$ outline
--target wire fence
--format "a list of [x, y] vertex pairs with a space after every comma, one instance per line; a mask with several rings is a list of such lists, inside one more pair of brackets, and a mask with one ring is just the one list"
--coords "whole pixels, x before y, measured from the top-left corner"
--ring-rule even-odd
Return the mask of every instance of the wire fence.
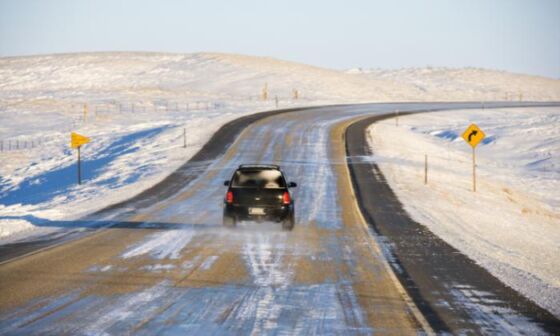
[[61, 146], [69, 142], [69, 135], [56, 134], [54, 135], [32, 136], [20, 136], [16, 138], [8, 139], [0, 139], [0, 153], [19, 151], [25, 151], [37, 149], [54, 146]]
[[32, 149], [42, 146], [45, 141], [41, 138], [36, 139], [26, 140], [13, 139], [15, 140], [10, 139], [6, 140], [0, 140], [0, 152], [17, 150]]
[[[68, 120], [56, 126], [57, 134], [43, 135], [31, 134], [0, 138], [0, 153], [32, 150], [49, 146], [65, 145], [68, 141], [68, 133], [88, 123], [106, 123], [118, 118], [127, 118], [134, 117], [140, 120], [144, 118], [150, 119], [155, 115], [163, 116], [167, 115], [171, 118], [177, 116], [186, 117], [192, 113], [219, 113], [229, 107], [256, 108], [278, 108], [281, 101], [284, 106], [289, 100], [292, 104], [295, 100], [288, 97], [281, 97], [275, 96], [271, 99], [264, 100], [258, 96], [248, 96], [244, 97], [228, 97], [223, 100], [202, 100], [186, 101], [163, 99], [140, 101], [127, 101], [111, 100], [83, 103], [69, 103], [59, 109], [47, 112], [66, 115]], [[304, 103], [307, 99], [299, 97], [298, 102]], [[2, 113], [10, 113], [4, 107]]]

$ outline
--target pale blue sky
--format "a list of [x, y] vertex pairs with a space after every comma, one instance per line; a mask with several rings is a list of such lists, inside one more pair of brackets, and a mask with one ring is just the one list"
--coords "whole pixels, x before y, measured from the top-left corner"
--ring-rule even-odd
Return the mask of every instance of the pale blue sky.
[[392, 68], [430, 65], [455, 67], [472, 66], [543, 75], [560, 79], [560, 0], [464, 0], [328, 1], [296, 1], [292, 0], [262, 1], [233, 0], [227, 1], [205, 0], [192, 1], [106, 0], [89, 1], [71, 0], [0, 0], [0, 56], [7, 56], [88, 51], [153, 51], [184, 52], [215, 51], [267, 56], [337, 69], [356, 67], [371, 67]]

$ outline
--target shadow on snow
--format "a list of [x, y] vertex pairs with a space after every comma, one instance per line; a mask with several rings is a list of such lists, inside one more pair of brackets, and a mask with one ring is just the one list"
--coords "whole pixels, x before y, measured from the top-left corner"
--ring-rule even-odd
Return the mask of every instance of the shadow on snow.
[[[17, 189], [10, 190], [0, 195], [0, 203], [7, 206], [16, 204], [29, 205], [33, 205], [47, 201], [59, 196], [66, 194], [70, 188], [76, 185], [77, 178], [76, 165], [74, 164], [68, 166], [58, 168], [24, 180]], [[82, 182], [94, 180], [99, 177], [114, 160], [123, 155], [135, 152], [140, 148], [134, 145], [139, 139], [155, 137], [170, 126], [163, 126], [129, 134], [115, 141], [95, 155], [95, 158], [88, 160], [82, 160]], [[113, 187], [117, 186], [118, 178], [113, 177], [95, 182], [95, 185]], [[142, 169], [135, 171], [131, 176], [127, 176], [126, 180], [121, 183], [131, 183], [137, 180], [142, 174]]]

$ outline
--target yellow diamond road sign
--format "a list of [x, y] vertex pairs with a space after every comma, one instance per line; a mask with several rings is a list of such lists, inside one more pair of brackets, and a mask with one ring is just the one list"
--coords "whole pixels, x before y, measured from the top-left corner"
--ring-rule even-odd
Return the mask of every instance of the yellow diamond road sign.
[[465, 131], [462, 135], [463, 139], [474, 148], [485, 138], [485, 133], [475, 124], [471, 124]]
[[71, 147], [74, 148], [78, 148], [81, 146], [90, 142], [90, 138], [83, 136], [74, 132], [72, 132], [71, 135]]

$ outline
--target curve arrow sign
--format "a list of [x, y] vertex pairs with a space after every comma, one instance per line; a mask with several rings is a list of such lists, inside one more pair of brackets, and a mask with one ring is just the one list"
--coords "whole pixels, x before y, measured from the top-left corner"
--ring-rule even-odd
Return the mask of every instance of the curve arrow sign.
[[470, 145], [474, 148], [485, 138], [485, 133], [475, 124], [471, 124], [464, 132], [462, 135], [463, 139]]
[[475, 136], [479, 133], [478, 132], [477, 130], [472, 130], [470, 134], [468, 136], [468, 142], [470, 143], [473, 136]]

